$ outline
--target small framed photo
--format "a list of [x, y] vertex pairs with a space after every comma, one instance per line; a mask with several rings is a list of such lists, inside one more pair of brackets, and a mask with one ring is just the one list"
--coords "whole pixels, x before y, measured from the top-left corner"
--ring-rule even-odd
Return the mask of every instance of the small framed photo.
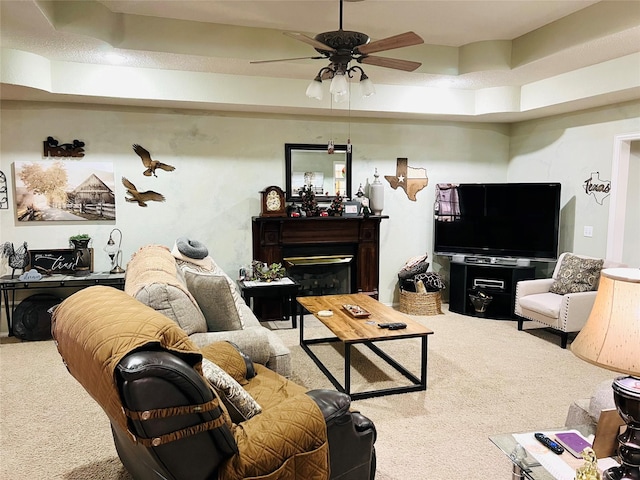
[[360, 203], [356, 201], [345, 201], [343, 205], [344, 205], [343, 216], [347, 217], [358, 216], [359, 213]]

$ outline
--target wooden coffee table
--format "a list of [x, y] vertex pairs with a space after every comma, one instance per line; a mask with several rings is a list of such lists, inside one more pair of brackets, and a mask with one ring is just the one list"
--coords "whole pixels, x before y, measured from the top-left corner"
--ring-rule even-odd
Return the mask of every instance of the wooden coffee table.
[[[350, 395], [353, 400], [415, 391], [426, 390], [427, 380], [427, 338], [434, 332], [401, 313], [364, 294], [346, 294], [342, 295], [297, 297], [297, 301], [325, 325], [336, 337], [304, 339], [304, 316], [300, 321], [300, 345], [337, 389]], [[406, 385], [390, 388], [351, 393], [351, 346], [355, 344], [364, 344], [401, 374], [411, 381], [411, 385]], [[421, 371], [419, 379], [373, 343], [409, 338], [421, 338]], [[344, 346], [344, 363], [345, 375], [343, 386], [308, 346], [328, 342], [342, 342]], [[351, 315], [342, 307], [346, 304], [360, 306], [371, 314], [368, 318], [357, 318]], [[378, 323], [404, 322], [408, 328], [397, 330], [379, 328]], [[319, 316], [318, 311], [332, 310], [333, 316]]]

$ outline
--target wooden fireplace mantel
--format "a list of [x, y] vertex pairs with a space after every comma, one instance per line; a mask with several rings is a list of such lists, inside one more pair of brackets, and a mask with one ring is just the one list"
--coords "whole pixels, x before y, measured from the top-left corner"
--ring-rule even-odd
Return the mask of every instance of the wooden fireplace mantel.
[[320, 250], [330, 246], [351, 246], [355, 254], [355, 293], [360, 292], [368, 294], [377, 298], [379, 282], [379, 237], [381, 220], [389, 216], [371, 216], [367, 218], [361, 217], [256, 217], [252, 217], [253, 258], [270, 264], [283, 262], [283, 252], [292, 247], [305, 247], [311, 253], [316, 246]]

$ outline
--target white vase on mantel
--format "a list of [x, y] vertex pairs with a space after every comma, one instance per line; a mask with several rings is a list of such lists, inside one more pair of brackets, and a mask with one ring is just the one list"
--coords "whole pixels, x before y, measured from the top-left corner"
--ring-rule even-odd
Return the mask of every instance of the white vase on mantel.
[[384, 207], [384, 186], [380, 181], [378, 172], [376, 167], [375, 171], [373, 183], [369, 186], [369, 195], [370, 207], [372, 211], [373, 215], [380, 216]]

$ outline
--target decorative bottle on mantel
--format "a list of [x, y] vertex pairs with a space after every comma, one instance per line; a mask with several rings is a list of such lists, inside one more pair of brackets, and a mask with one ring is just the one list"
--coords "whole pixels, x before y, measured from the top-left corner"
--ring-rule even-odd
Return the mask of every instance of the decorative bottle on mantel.
[[384, 207], [384, 186], [380, 181], [378, 172], [376, 167], [374, 175], [374, 182], [370, 185], [369, 190], [369, 201], [371, 210], [373, 214], [377, 216], [381, 215]]

